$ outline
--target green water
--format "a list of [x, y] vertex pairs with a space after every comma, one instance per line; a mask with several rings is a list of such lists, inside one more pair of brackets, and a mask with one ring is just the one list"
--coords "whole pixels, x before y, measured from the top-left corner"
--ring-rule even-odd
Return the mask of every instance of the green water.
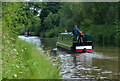
[[[118, 51], [120, 48], [120, 47], [115, 46], [111, 45], [100, 45], [94, 44], [94, 52], [90, 54], [85, 53], [81, 54], [69, 54], [65, 52], [61, 51], [57, 51], [59, 57], [60, 56], [62, 61], [61, 62], [61, 66], [63, 78], [67, 79], [68, 78], [78, 78], [87, 79], [85, 78], [92, 79], [118, 79], [118, 75], [120, 74], [118, 69]], [[51, 49], [56, 48], [56, 41], [58, 40], [54, 39], [49, 39], [50, 38], [46, 39], [42, 39], [42, 44], [47, 48]], [[73, 69], [77, 71], [71, 72], [71, 69], [72, 71]], [[72, 67], [74, 68], [69, 68]], [[66, 67], [68, 68], [65, 68]], [[67, 71], [69, 72], [66, 72]]]

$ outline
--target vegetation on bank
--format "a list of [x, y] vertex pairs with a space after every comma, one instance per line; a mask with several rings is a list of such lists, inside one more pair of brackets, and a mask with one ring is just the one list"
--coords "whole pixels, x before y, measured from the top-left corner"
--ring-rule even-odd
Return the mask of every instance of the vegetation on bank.
[[52, 64], [46, 56], [44, 53], [39, 50], [37, 50], [35, 46], [22, 40], [17, 39], [15, 47], [11, 48], [6, 47], [5, 51], [7, 51], [3, 53], [3, 73], [2, 77], [4, 78], [11, 79], [59, 79], [62, 77], [59, 74], [59, 70], [54, 66]]
[[[120, 25], [119, 27], [120, 20], [119, 16], [118, 16], [120, 12], [120, 8], [119, 3], [115, 2], [90, 2], [92, 3], [84, 2], [71, 2], [67, 3], [59, 2], [45, 2], [41, 3], [37, 2], [29, 2], [25, 3], [3, 3], [3, 13], [5, 9], [6, 11], [4, 12], [12, 12], [10, 16], [7, 15], [3, 15], [3, 18], [8, 18], [9, 21], [11, 18], [10, 25], [12, 20], [13, 23], [12, 23], [14, 26], [13, 27], [19, 28], [19, 30], [15, 30], [20, 34], [24, 34], [24, 32], [26, 32], [31, 31], [33, 35], [36, 35], [46, 37], [57, 37], [59, 33], [60, 32], [64, 32], [66, 29], [68, 32], [72, 32], [72, 30], [75, 24], [77, 24], [83, 32], [92, 34], [94, 37], [95, 42], [98, 43], [116, 44], [116, 46], [120, 40], [120, 36], [119, 38], [120, 32]], [[17, 23], [16, 20], [19, 22], [19, 26]], [[18, 11], [14, 11], [15, 8]], [[13, 6], [18, 6], [14, 8]], [[13, 7], [13, 10], [9, 10], [12, 9]], [[9, 7], [9, 9], [6, 8]], [[103, 31], [103, 33], [100, 32]], [[112, 31], [110, 30], [113, 29]], [[10, 17], [12, 16], [14, 17]], [[116, 42], [117, 40], [118, 42]]]
[[[89, 27], [88, 28], [89, 31], [87, 31], [84, 33], [91, 34], [93, 38], [93, 40], [95, 43], [106, 44], [111, 44], [112, 45], [113, 44], [114, 45], [118, 43], [118, 40], [116, 32], [117, 26], [115, 25], [92, 25]], [[82, 29], [82, 28], [81, 27], [81, 29]], [[83, 30], [84, 32], [84, 29]]]
[[[119, 38], [120, 31], [120, 27], [119, 25], [120, 21], [118, 15], [119, 11], [117, 10], [120, 8], [119, 3], [112, 3], [106, 2], [108, 3], [101, 2], [103, 3], [97, 2], [98, 3], [93, 2], [89, 3], [76, 3], [74, 2], [70, 3], [62, 3], [58, 5], [50, 5], [53, 3], [47, 3], [43, 6], [45, 6], [42, 11], [43, 12], [49, 11], [49, 14], [47, 16], [42, 14], [41, 12], [42, 17], [44, 16], [45, 18], [40, 20], [44, 22], [41, 22], [42, 27], [40, 28], [45, 29], [43, 36], [48, 37], [54, 37], [58, 35], [60, 31], [61, 32], [64, 32], [66, 29], [68, 32], [72, 32], [74, 25], [77, 24], [81, 31], [85, 32], [83, 33], [88, 33], [93, 35], [94, 41], [94, 42], [99, 43], [110, 44], [114, 44], [118, 45], [118, 42], [120, 42], [120, 36]], [[50, 10], [48, 9], [52, 7], [50, 6], [54, 7], [58, 7], [57, 12], [55, 13], [52, 12], [57, 10], [56, 9]], [[53, 27], [55, 31], [58, 27], [59, 28], [58, 32], [52, 31], [53, 29]], [[59, 7], [60, 5], [60, 9]], [[40, 17], [41, 19], [41, 16]]]
[[[3, 24], [5, 24], [5, 27], [7, 26], [7, 28], [4, 28], [3, 27], [3, 31], [9, 30], [14, 30], [10, 32], [16, 31], [13, 33], [19, 34], [23, 34], [26, 32], [32, 32], [33, 35], [36, 35], [46, 37], [57, 37], [59, 33], [60, 32], [64, 32], [66, 29], [68, 32], [72, 32], [74, 25], [77, 24], [83, 32], [92, 34], [94, 37], [95, 42], [101, 43], [116, 44], [120, 44], [117, 42], [120, 42], [120, 36], [119, 38], [120, 33], [120, 29], [119, 22], [120, 24], [120, 19], [118, 15], [120, 12], [120, 8], [119, 3], [115, 2], [116, 3], [108, 2], [90, 2], [92, 3], [85, 2], [87, 3], [81, 2], [76, 2], [78, 3], [72, 2], [68, 3], [58, 2], [45, 2], [41, 3], [37, 2], [32, 3], [34, 2], [14, 3], [8, 3], [4, 2], [2, 3], [3, 9]], [[12, 33], [8, 32], [11, 36], [15, 35], [16, 34], [11, 35], [11, 34]], [[113, 29], [112, 31], [110, 30]], [[102, 33], [100, 32], [103, 31]]]
[[3, 2], [2, 5], [2, 78], [5, 79], [5, 78], [8, 79], [58, 79], [62, 77], [59, 74], [59, 70], [54, 66], [52, 66], [52, 64], [47, 58], [41, 51], [36, 49], [35, 46], [24, 41], [22, 41], [18, 39], [18, 35], [24, 32], [29, 31], [31, 31], [28, 29], [32, 29], [37, 32], [37, 33], [35, 33], [34, 34], [35, 36], [38, 32], [36, 31], [39, 31], [39, 27], [40, 21], [39, 17], [32, 13], [35, 10], [29, 10], [28, 4], [27, 3], [17, 2], [11, 3], [13, 2]]

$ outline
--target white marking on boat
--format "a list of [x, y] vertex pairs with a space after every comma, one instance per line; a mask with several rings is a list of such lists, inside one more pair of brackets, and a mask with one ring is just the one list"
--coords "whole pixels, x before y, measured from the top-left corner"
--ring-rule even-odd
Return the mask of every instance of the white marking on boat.
[[76, 49], [84, 49], [84, 48], [88, 49], [92, 49], [92, 46], [76, 46]]

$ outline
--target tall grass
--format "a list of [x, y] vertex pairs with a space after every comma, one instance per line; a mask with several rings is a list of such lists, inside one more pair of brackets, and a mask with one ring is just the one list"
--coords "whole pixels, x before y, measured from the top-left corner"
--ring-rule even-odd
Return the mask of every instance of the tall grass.
[[[12, 48], [6, 51], [9, 53], [5, 55], [4, 53], [3, 58], [4, 58], [3, 61], [3, 78], [14, 79], [58, 79], [62, 77], [59, 74], [59, 70], [54, 66], [52, 64], [47, 58], [45, 54], [39, 50], [37, 50], [35, 46], [32, 44], [26, 42], [22, 40], [17, 39], [15, 48], [14, 49]], [[11, 52], [8, 52], [9, 51]]]
[[2, 22], [0, 17], [0, 81], [2, 78], [2, 66], [1, 62], [2, 64], [2, 58], [1, 60], [2, 54], [1, 50], [2, 48]]

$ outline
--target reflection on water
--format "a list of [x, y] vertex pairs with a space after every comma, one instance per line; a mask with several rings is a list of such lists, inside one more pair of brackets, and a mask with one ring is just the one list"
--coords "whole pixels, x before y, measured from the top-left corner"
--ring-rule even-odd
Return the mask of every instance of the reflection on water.
[[41, 44], [40, 38], [35, 36], [26, 37], [22, 35], [18, 36], [19, 39], [26, 41], [33, 44], [38, 48], [40, 48]]
[[[70, 54], [64, 51], [62, 51], [58, 49], [57, 52], [58, 57], [62, 58], [61, 59], [61, 64], [60, 68], [61, 68], [60, 74], [64, 75], [63, 76], [63, 79], [69, 79], [73, 78], [78, 79], [118, 79], [118, 47], [112, 46], [101, 46], [98, 45], [94, 46], [94, 52], [92, 53], [88, 53], [74, 54]], [[50, 40], [43, 39], [43, 44], [52, 49], [55, 48], [56, 48], [55, 42], [57, 41], [53, 39], [48, 39]]]
[[118, 73], [118, 67], [117, 60], [113, 58], [107, 58], [95, 53], [91, 54], [86, 54], [88, 53], [73, 55], [64, 53], [64, 55], [60, 52], [58, 52], [60, 57], [61, 57], [61, 74], [63, 74], [63, 78], [74, 78], [89, 79], [100, 79], [105, 78], [107, 79], [110, 78], [108, 79], [119, 78], [117, 77]]
[[[73, 78], [78, 79], [118, 79], [118, 49], [120, 48], [113, 46], [97, 46], [99, 45], [93, 47], [95, 48], [93, 53], [88, 53], [74, 54], [70, 54], [64, 51], [57, 49], [56, 54], [56, 55], [54, 54], [49, 56], [52, 56], [52, 60], [55, 61], [56, 61], [59, 56], [61, 60], [60, 61], [60, 67], [58, 68], [61, 68], [60, 74], [64, 77], [61, 78], [66, 79], [75, 79]], [[47, 50], [48, 48], [51, 49], [56, 48], [56, 40], [54, 39], [42, 39], [42, 46], [43, 44], [46, 48]], [[39, 38], [37, 37], [29, 37], [19, 36], [19, 38], [20, 38], [27, 41], [32, 43], [36, 45], [38, 49], [41, 45], [41, 42]]]

